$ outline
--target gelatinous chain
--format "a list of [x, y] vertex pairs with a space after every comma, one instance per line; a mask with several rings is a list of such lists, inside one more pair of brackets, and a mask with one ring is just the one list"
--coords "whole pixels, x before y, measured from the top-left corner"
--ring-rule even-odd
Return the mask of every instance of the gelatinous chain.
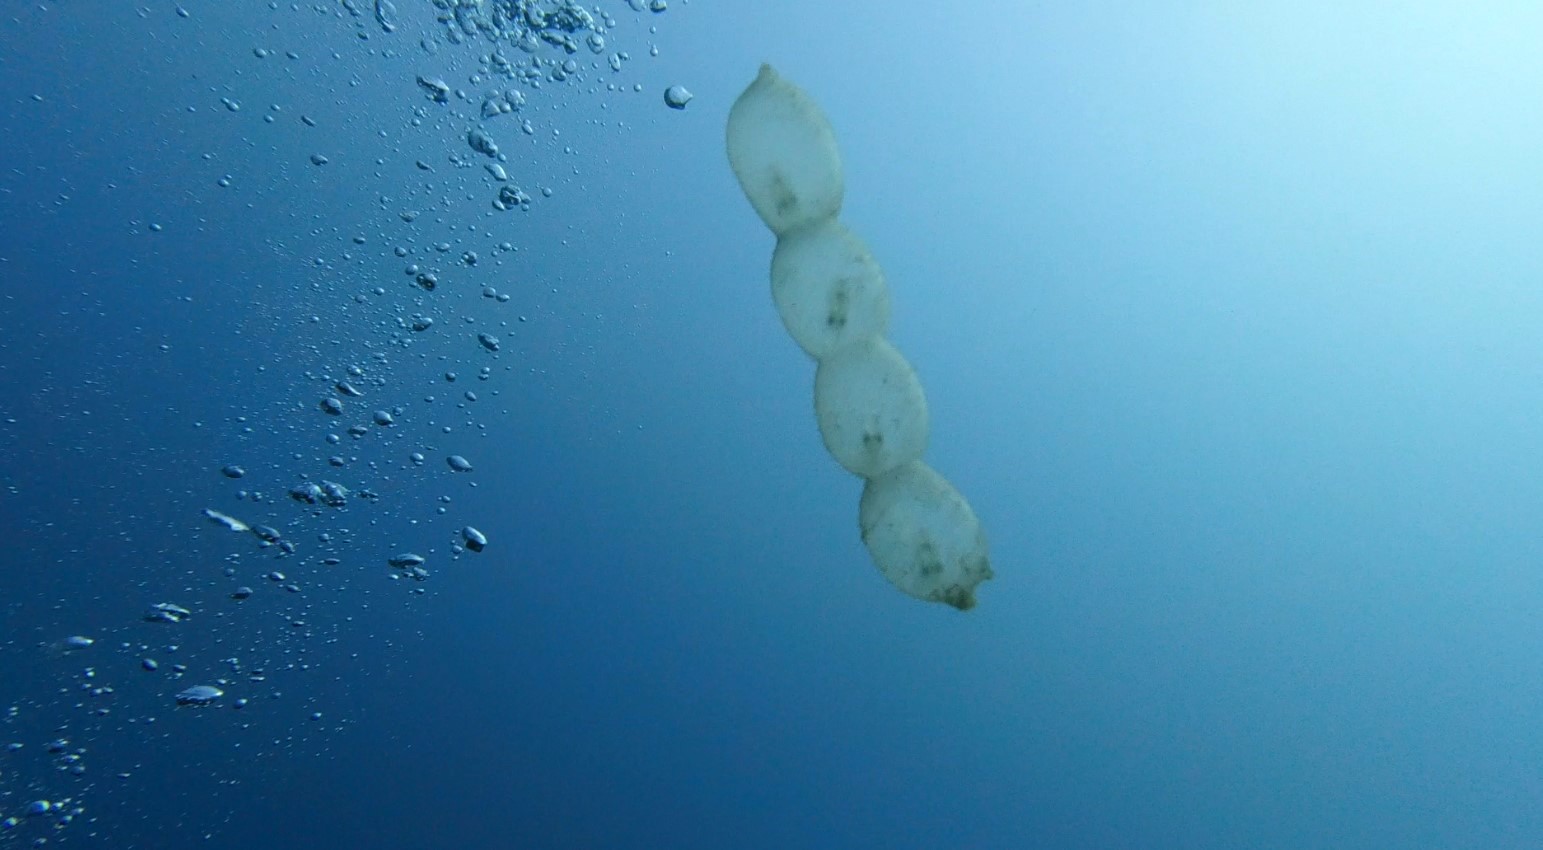
[[962, 610], [974, 607], [976, 586], [992, 576], [985, 533], [969, 504], [945, 478], [921, 461], [929, 438], [928, 407], [915, 370], [885, 338], [891, 306], [883, 272], [864, 243], [838, 221], [844, 190], [841, 161], [830, 123], [809, 95], [764, 64], [758, 75], [733, 104], [727, 122], [727, 151], [731, 167], [753, 208], [778, 239], [771, 263], [772, 297], [786, 330], [817, 363], [814, 392], [816, 420], [825, 446], [837, 463], [866, 480], [858, 509], [861, 537], [879, 571], [900, 590], [919, 599], [942, 602]]

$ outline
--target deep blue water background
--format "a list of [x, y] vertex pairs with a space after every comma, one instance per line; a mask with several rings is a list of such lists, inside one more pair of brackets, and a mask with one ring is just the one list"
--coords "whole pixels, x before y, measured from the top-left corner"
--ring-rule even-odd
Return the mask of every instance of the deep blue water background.
[[[85, 813], [63, 830], [36, 818], [0, 837], [0, 844], [170, 848], [211, 836], [224, 847], [885, 848], [1523, 848], [1543, 845], [1543, 472], [1537, 433], [1543, 402], [1543, 64], [1535, 50], [1543, 18], [1528, 5], [1128, 4], [704, 2], [653, 15], [610, 2], [625, 69], [542, 86], [519, 115], [488, 122], [533, 209], [493, 212], [494, 186], [464, 142], [481, 45], [419, 47], [437, 33], [428, 2], [397, 0], [402, 26], [390, 35], [328, 3], [188, 3], [16, 5], [0, 23], [0, 431], [6, 566], [0, 573], [0, 736], [25, 746], [0, 757], [0, 817], [35, 799], [77, 799]], [[743, 200], [721, 153], [726, 108], [765, 59], [806, 88], [832, 117], [848, 168], [845, 220], [873, 246], [895, 294], [894, 340], [918, 368], [933, 410], [931, 461], [969, 497], [990, 531], [997, 576], [964, 615], [900, 596], [871, 567], [854, 529], [858, 485], [824, 454], [810, 414], [811, 366], [778, 326], [764, 282], [772, 241]], [[173, 710], [171, 693], [228, 673], [231, 656], [267, 679], [231, 678], [246, 709]], [[206, 506], [281, 528], [300, 550], [283, 559], [202, 519]], [[317, 516], [283, 496], [304, 475], [381, 495]], [[316, 407], [351, 364], [369, 396], [335, 421]], [[425, 593], [388, 578], [387, 556], [408, 549], [430, 557]], [[400, 407], [397, 426], [325, 443], [377, 407]], [[472, 92], [470, 103], [432, 104], [413, 81], [420, 73]], [[144, 607], [166, 600], [197, 612], [176, 627], [140, 622]], [[42, 751], [57, 736], [83, 751], [79, 778]], [[450, 550], [466, 523], [493, 540], [480, 556]], [[697, 94], [685, 112], [665, 109], [659, 93], [678, 82]], [[442, 270], [434, 294], [412, 287], [408, 261]], [[431, 331], [409, 336], [394, 321], [418, 311], [435, 317]], [[79, 654], [52, 648], [71, 633], [99, 640]], [[277, 568], [303, 588], [294, 595], [261, 577]], [[481, 330], [504, 339], [497, 355], [477, 347]], [[240, 582], [259, 590], [244, 604], [224, 598]]]

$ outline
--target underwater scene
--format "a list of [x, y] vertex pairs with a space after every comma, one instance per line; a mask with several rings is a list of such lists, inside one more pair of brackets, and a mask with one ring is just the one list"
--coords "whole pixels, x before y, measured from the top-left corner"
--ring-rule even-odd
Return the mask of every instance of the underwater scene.
[[1543, 849], [1543, 22], [1543, 6], [1524, 3], [927, 3], [910, 0], [27, 0], [0, 12], [0, 523], [9, 557], [0, 572], [0, 848], [706, 850]]

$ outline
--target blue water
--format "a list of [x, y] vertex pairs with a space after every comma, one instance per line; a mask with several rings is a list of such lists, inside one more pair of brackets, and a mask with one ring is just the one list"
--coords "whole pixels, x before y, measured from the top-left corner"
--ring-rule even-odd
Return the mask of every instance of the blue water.
[[[364, 1], [15, 4], [0, 22], [0, 530], [0, 740], [1, 847], [224, 848], [1529, 848], [1543, 846], [1543, 501], [1543, 159], [1543, 15], [1526, 4], [1245, 4], [679, 2], [661, 13], [595, 0], [607, 44], [597, 52], [537, 47], [539, 87], [489, 74], [487, 39], [450, 40], [428, 0], [397, 0], [390, 33]], [[855, 529], [859, 484], [825, 455], [811, 415], [812, 365], [780, 328], [765, 282], [772, 240], [744, 200], [722, 153], [727, 108], [765, 60], [806, 89], [831, 117], [847, 168], [844, 221], [873, 248], [893, 291], [891, 338], [918, 369], [932, 409], [929, 460], [966, 494], [989, 531], [995, 575], [968, 614], [902, 596], [872, 566]], [[500, 187], [466, 139], [484, 126], [530, 209], [494, 209]], [[210, 524], [205, 508], [276, 528], [294, 552]], [[346, 507], [304, 506], [286, 494], [305, 480], [345, 484]], [[217, 682], [226, 694], [209, 707], [176, 707], [182, 689]], [[484, 92], [523, 92], [518, 111], [482, 119]], [[334, 418], [318, 407], [342, 379], [364, 392]], [[404, 551], [427, 558], [423, 582], [386, 565]], [[193, 611], [181, 624], [143, 620], [162, 601]], [[485, 552], [459, 551], [464, 525], [488, 534]], [[666, 86], [695, 94], [683, 111], [665, 107]], [[417, 77], [451, 87], [438, 104]]]

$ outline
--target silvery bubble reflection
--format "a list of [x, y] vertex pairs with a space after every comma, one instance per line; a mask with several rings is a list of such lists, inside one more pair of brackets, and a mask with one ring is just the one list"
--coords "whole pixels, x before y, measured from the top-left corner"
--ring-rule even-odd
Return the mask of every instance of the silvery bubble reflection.
[[[472, 467], [445, 418], [415, 413], [413, 386], [393, 356], [411, 345], [410, 334], [426, 341], [461, 320], [461, 293], [480, 294], [489, 311], [526, 297], [515, 244], [475, 244], [476, 234], [424, 239], [460, 169], [480, 160], [484, 209], [531, 213], [563, 187], [530, 172], [531, 156], [511, 160], [508, 151], [556, 144], [562, 113], [526, 111], [555, 85], [582, 87], [595, 96], [644, 94], [643, 85], [623, 83], [634, 61], [604, 0], [586, 7], [562, 0], [512, 0], [496, 4], [459, 4], [454, 15], [441, 15], [435, 50], [461, 50], [476, 61], [463, 79], [450, 70], [459, 63], [430, 58], [393, 77], [415, 91], [416, 121], [442, 130], [442, 151], [414, 151], [406, 162], [430, 182], [351, 237], [350, 251], [386, 250], [411, 268], [404, 287], [375, 281], [347, 294], [348, 314], [312, 316], [312, 324], [346, 361], [335, 376], [312, 375], [294, 401], [297, 412], [240, 417], [244, 434], [299, 424], [322, 436], [328, 451], [314, 458], [299, 444], [293, 455], [222, 457], [207, 467], [230, 489], [187, 523], [226, 550], [224, 564], [194, 566], [195, 582], [148, 588], [139, 614], [113, 628], [60, 636], [42, 649], [58, 663], [76, 665], [70, 675], [84, 695], [75, 709], [92, 718], [108, 718], [119, 688], [153, 689], [160, 705], [194, 714], [128, 718], [181, 731], [179, 716], [216, 716], [228, 710], [272, 712], [287, 702], [265, 686], [278, 664], [199, 656], [182, 646], [180, 635], [233, 634], [243, 618], [277, 614], [284, 631], [308, 635], [333, 614], [322, 604], [262, 609], [274, 600], [304, 600], [319, 581], [344, 589], [351, 576], [409, 578], [413, 593], [423, 592], [430, 567], [487, 547], [488, 536], [456, 514], [465, 509], [441, 495], [438, 508], [444, 527], [421, 562], [387, 568], [345, 555], [360, 539], [355, 527], [391, 518], [393, 491], [381, 478], [394, 464], [371, 454], [371, 442], [401, 447], [387, 454], [432, 487], [440, 475], [475, 484]], [[50, 768], [25, 797], [0, 793], [0, 842], [54, 840], [87, 810], [77, 790], [53, 785], [58, 777], [86, 777], [89, 748], [78, 740], [12, 741], [6, 751], [46, 755]], [[348, 145], [326, 113], [296, 114], [247, 94], [219, 99], [223, 113], [264, 126], [290, 121], [310, 132], [304, 180], [327, 182], [351, 164]], [[371, 31], [379, 45], [402, 51], [403, 0], [341, 0], [345, 25]], [[459, 362], [505, 362], [521, 347], [515, 317], [492, 312]], [[246, 45], [251, 61], [304, 63], [300, 51]], [[493, 367], [478, 363], [474, 373], [492, 414], [498, 393]], [[349, 331], [376, 320], [390, 346], [362, 345]], [[248, 186], [234, 170], [206, 178], [233, 197]], [[657, 13], [667, 8], [662, 0], [616, 0], [616, 9]], [[469, 390], [432, 403], [453, 405], [467, 416], [480, 394]], [[325, 725], [344, 712], [308, 707], [301, 717]], [[490, 52], [473, 33], [489, 33], [517, 49]], [[197, 9], [174, 7], [171, 14], [198, 23]], [[123, 781], [135, 777], [132, 764], [107, 772]], [[543, 14], [492, 15], [493, 5]], [[0, 783], [14, 779], [12, 765], [0, 763]], [[454, 383], [457, 369], [448, 369], [442, 380]], [[255, 632], [281, 645], [266, 627]], [[443, 457], [448, 469], [428, 462]]]

